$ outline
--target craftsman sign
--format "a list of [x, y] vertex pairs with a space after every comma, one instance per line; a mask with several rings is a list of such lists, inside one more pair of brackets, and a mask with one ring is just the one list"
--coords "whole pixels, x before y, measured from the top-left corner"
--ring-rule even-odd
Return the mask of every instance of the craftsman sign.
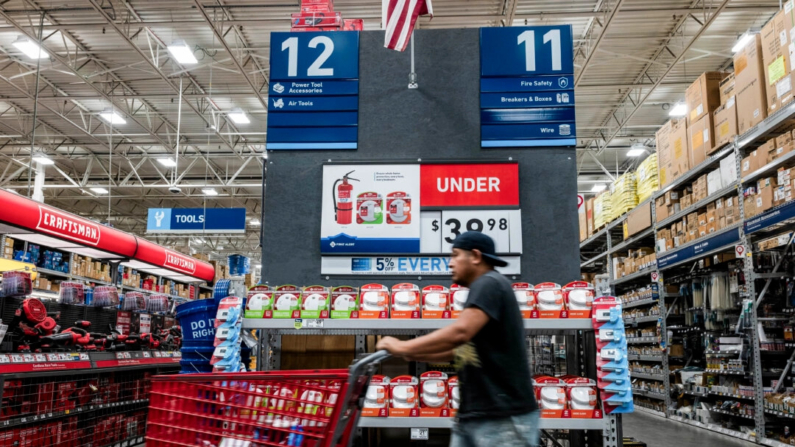
[[175, 270], [182, 271], [191, 274], [195, 272], [196, 268], [196, 264], [195, 259], [166, 249], [166, 259], [165, 266], [171, 268]]
[[77, 241], [86, 244], [96, 246], [99, 242], [101, 233], [99, 224], [47, 207], [39, 205], [39, 221], [36, 229], [41, 231]]

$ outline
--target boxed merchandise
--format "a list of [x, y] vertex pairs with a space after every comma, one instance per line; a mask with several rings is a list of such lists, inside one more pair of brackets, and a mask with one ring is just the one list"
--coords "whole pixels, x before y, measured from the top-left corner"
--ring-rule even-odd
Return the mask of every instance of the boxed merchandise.
[[656, 221], [659, 222], [667, 218], [668, 216], [668, 208], [665, 202], [665, 197], [658, 197], [655, 201], [655, 211]]
[[686, 90], [685, 96], [688, 112], [688, 122], [690, 126], [704, 116], [709, 115], [720, 105], [720, 83], [728, 74], [721, 72], [705, 72], [692, 84]]
[[732, 96], [727, 102], [715, 110], [714, 115], [714, 139], [715, 137], [714, 147], [708, 150], [707, 154], [710, 154], [727, 144], [733, 141], [734, 137], [738, 134], [737, 127], [737, 107], [735, 107], [735, 97]]
[[420, 375], [420, 388], [421, 392], [420, 399], [420, 417], [448, 417], [450, 416], [447, 374], [436, 371], [428, 371]]
[[534, 287], [535, 291], [537, 311], [533, 313], [534, 317], [537, 313], [538, 318], [561, 318], [565, 310], [565, 305], [563, 295], [562, 287], [558, 284], [550, 282], [546, 282], [538, 284]]
[[765, 79], [768, 114], [778, 111], [784, 105], [792, 101], [792, 84], [790, 75], [792, 70], [792, 63], [789, 48], [792, 38], [791, 33], [793, 14], [793, 1], [789, 0], [784, 6], [762, 29], [761, 35], [762, 55]]
[[454, 376], [448, 380], [448, 391], [451, 414], [449, 414], [453, 417], [455, 417], [460, 406], [460, 391], [459, 387], [458, 376]]
[[379, 375], [373, 375], [371, 379], [365, 395], [365, 399], [362, 406], [361, 417], [387, 417], [389, 402], [389, 391], [390, 377]]
[[564, 296], [564, 300], [568, 309], [568, 314], [569, 318], [591, 318], [592, 303], [595, 297], [595, 289], [591, 283], [580, 281], [576, 281], [569, 283], [563, 287]]
[[636, 171], [637, 183], [637, 193], [638, 201], [642, 202], [648, 199], [655, 191], [659, 189], [658, 166], [658, 155], [656, 152], [651, 154], [643, 161], [639, 164]]
[[721, 173], [721, 169], [716, 169], [708, 173], [707, 178], [707, 196], [714, 194], [718, 191], [723, 188]]
[[392, 286], [392, 295], [391, 318], [397, 319], [416, 318], [420, 318], [420, 310], [421, 306], [420, 299], [420, 290], [417, 285], [409, 283], [402, 283]]
[[422, 318], [448, 319], [451, 318], [450, 305], [450, 292], [448, 288], [440, 285], [430, 285], [422, 288]]
[[[670, 170], [667, 181], [670, 182], [680, 177], [691, 168], [690, 162], [691, 156], [690, 138], [687, 131], [688, 127], [686, 120], [681, 120], [672, 127], [670, 148], [671, 150], [670, 158]], [[659, 156], [662, 158], [662, 154]]]
[[634, 208], [638, 204], [637, 189], [637, 182], [635, 173], [630, 171], [623, 174], [617, 178], [613, 185], [611, 197], [611, 203], [612, 211], [614, 216], [619, 216]]
[[707, 154], [713, 151], [714, 143], [714, 139], [712, 114], [710, 113], [695, 121], [691, 121], [688, 127], [688, 131], [690, 144], [690, 167], [694, 167], [706, 160]]
[[[360, 309], [358, 313], [358, 317], [364, 319], [382, 319], [389, 318], [389, 307], [390, 296], [389, 289], [385, 286], [381, 284], [365, 284], [360, 289]], [[352, 319], [355, 316], [351, 315]]]
[[252, 287], [248, 290], [245, 312], [244, 313], [245, 318], [273, 318], [273, 295], [268, 285], [259, 284]]
[[588, 378], [571, 375], [565, 375], [560, 378], [565, 382], [566, 386], [567, 399], [572, 418], [580, 418], [589, 419], [601, 417], [601, 411], [599, 407], [597, 387], [596, 381]]
[[559, 378], [545, 375], [535, 375], [532, 380], [537, 402], [540, 409], [542, 418], [562, 418], [565, 411], [568, 407], [565, 382]]
[[658, 177], [660, 185], [664, 186], [672, 180], [668, 180], [668, 171], [672, 169], [670, 165], [672, 160], [672, 155], [670, 146], [671, 142], [671, 136], [673, 129], [674, 121], [669, 119], [656, 133], [656, 145], [658, 157]]
[[734, 151], [720, 161], [721, 181], [723, 187], [727, 187], [733, 182], [737, 180], [736, 163], [736, 156]]
[[775, 182], [766, 182], [765, 186], [758, 188], [758, 192], [755, 199], [755, 207], [756, 209], [755, 214], [759, 214], [769, 209], [773, 206], [773, 191], [775, 187]]
[[465, 287], [456, 284], [452, 284], [449, 289], [451, 294], [451, 318], [457, 318], [463, 310], [468, 297], [469, 289]]
[[511, 284], [523, 318], [532, 318], [533, 309], [534, 311], [537, 306], [534, 288], [532, 284], [521, 282]]
[[584, 206], [580, 206], [578, 210], [579, 232], [579, 242], [585, 241], [588, 237], [588, 229], [585, 208]]
[[388, 416], [393, 417], [419, 417], [419, 404], [417, 396], [418, 381], [416, 377], [405, 375], [392, 378], [389, 383], [389, 404]]
[[315, 286], [308, 286], [304, 287], [301, 295], [300, 318], [307, 318], [312, 319], [325, 318], [329, 318], [329, 289], [323, 286], [317, 285]]
[[636, 207], [628, 214], [624, 224], [625, 231], [624, 232], [626, 238], [636, 234], [650, 227], [651, 227], [651, 204], [647, 202], [643, 205]]
[[720, 81], [719, 85], [720, 105], [722, 106], [727, 104], [730, 99], [735, 95], [735, 73], [729, 73], [724, 79]]
[[301, 298], [300, 289], [294, 285], [283, 285], [275, 288], [273, 295], [273, 318], [277, 319], [292, 318], [300, 318]]
[[335, 319], [341, 319], [358, 318], [359, 308], [359, 294], [357, 288], [348, 286], [338, 286], [331, 289], [331, 305], [330, 318]]
[[608, 190], [601, 192], [595, 199], [594, 206], [594, 230], [597, 231], [614, 219], [612, 208], [611, 192]]
[[585, 201], [586, 213], [586, 218], [588, 238], [594, 234], [594, 204], [595, 198], [590, 198]]
[[734, 55], [735, 85], [735, 92], [737, 105], [736, 109], [738, 126], [738, 134], [742, 134], [760, 122], [767, 117], [767, 103], [766, 76], [762, 58], [762, 35], [756, 34], [747, 44]]

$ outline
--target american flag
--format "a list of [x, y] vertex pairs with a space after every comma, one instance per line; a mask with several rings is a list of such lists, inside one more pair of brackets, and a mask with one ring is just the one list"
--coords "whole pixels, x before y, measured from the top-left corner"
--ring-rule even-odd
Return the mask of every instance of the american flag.
[[382, 0], [383, 24], [386, 31], [385, 40], [385, 47], [400, 51], [404, 51], [412, 34], [416, 22], [419, 15], [428, 15], [433, 16], [431, 0]]

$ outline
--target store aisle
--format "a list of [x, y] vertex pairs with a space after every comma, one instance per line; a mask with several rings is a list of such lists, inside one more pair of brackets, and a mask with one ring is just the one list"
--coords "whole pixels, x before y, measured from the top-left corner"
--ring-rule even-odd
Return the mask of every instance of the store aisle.
[[666, 420], [657, 416], [637, 412], [633, 414], [623, 415], [623, 432], [625, 437], [633, 437], [646, 443], [648, 447], [702, 447], [719, 445], [723, 447], [750, 447], [759, 445], [753, 443], [740, 440], [707, 430], [701, 429], [677, 422]]

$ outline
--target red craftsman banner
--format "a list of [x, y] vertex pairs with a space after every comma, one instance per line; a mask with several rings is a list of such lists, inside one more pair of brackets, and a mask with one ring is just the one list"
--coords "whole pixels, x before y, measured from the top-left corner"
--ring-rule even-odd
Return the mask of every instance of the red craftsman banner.
[[32, 200], [22, 196], [0, 189], [0, 209], [5, 210], [0, 216], [0, 221], [27, 230], [47, 235], [56, 238], [122, 256], [128, 257], [134, 255], [136, 248], [136, 238], [132, 235]]
[[518, 163], [491, 163], [489, 164], [421, 164], [421, 204], [422, 208], [431, 207], [492, 207], [519, 206], [519, 188]]
[[206, 281], [213, 281], [215, 274], [215, 269], [211, 264], [192, 257], [168, 249], [141, 238], [136, 238], [138, 244], [138, 248], [133, 258], [140, 261], [193, 277]]

